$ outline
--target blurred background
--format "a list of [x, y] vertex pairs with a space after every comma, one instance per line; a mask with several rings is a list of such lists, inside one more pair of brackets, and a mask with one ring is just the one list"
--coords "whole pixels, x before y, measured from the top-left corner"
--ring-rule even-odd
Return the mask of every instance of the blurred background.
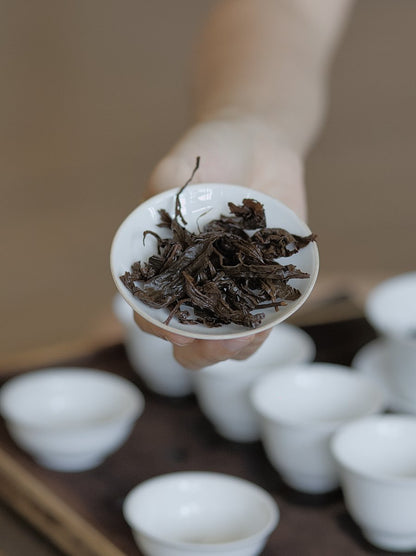
[[[8, 369], [92, 348], [117, 337], [118, 330], [110, 311], [114, 288], [109, 269], [109, 252], [113, 234], [124, 217], [139, 203], [142, 189], [153, 167], [190, 122], [190, 70], [195, 39], [215, 0], [91, 1], [57, 2], [50, 0], [0, 2], [0, 54], [2, 82], [0, 89], [0, 149], [1, 165], [0, 244], [2, 264], [0, 287], [2, 322], [0, 368]], [[319, 236], [321, 271], [315, 292], [296, 318], [312, 319], [315, 308], [345, 294], [359, 308], [369, 288], [385, 277], [415, 268], [416, 134], [416, 78], [414, 69], [416, 1], [362, 0], [356, 4], [332, 71], [330, 105], [326, 125], [307, 161], [306, 176], [309, 194], [310, 226]]]

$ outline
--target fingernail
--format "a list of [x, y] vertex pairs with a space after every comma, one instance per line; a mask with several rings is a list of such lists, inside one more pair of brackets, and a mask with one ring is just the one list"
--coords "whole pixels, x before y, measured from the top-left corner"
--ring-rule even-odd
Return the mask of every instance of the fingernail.
[[182, 338], [178, 339], [170, 339], [171, 343], [179, 347], [182, 347], [190, 344], [194, 342], [194, 338]]

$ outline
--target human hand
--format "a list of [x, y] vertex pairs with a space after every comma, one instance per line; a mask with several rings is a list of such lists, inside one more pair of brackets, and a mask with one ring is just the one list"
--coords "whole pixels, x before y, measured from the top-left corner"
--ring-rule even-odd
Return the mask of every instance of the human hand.
[[[150, 178], [146, 193], [147, 197], [184, 184], [189, 178], [195, 165], [196, 156], [201, 156], [200, 166], [192, 183], [215, 182], [237, 184], [261, 191], [277, 198], [295, 211], [302, 219], [306, 219], [306, 203], [303, 179], [303, 165], [301, 157], [286, 145], [280, 136], [265, 123], [250, 117], [243, 117], [201, 122], [190, 129], [168, 154], [156, 167]], [[194, 339], [167, 332], [135, 314], [136, 323], [145, 331], [164, 338], [173, 344], [175, 357], [180, 364], [191, 369], [197, 369], [227, 359], [245, 359], [254, 353], [261, 345], [268, 335], [269, 331], [231, 340], [204, 340]]]
[[303, 221], [307, 218], [306, 197], [304, 182], [304, 167], [302, 158], [293, 148], [289, 147], [284, 138], [268, 124], [254, 117], [245, 116], [206, 121], [199, 123], [191, 128], [155, 168], [151, 176], [145, 193], [148, 197], [169, 189], [182, 186], [192, 174], [197, 156], [201, 157], [200, 166], [191, 183], [228, 183], [248, 187], [265, 193], [278, 199], [294, 211]]

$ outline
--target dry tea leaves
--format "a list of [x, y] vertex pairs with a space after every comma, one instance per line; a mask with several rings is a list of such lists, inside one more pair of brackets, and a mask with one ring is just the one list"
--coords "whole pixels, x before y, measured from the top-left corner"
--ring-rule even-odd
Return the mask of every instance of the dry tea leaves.
[[170, 229], [171, 237], [163, 239], [153, 230], [144, 231], [144, 241], [149, 235], [156, 239], [157, 252], [145, 262], [137, 260], [120, 279], [132, 294], [150, 307], [168, 310], [167, 325], [173, 317], [183, 324], [202, 324], [208, 327], [215, 327], [232, 323], [251, 328], [259, 327], [265, 315], [260, 310], [272, 307], [277, 311], [279, 307], [299, 298], [301, 292], [287, 283], [292, 279], [304, 279], [310, 276], [292, 264], [284, 265], [275, 260], [293, 255], [316, 239], [314, 234], [304, 237], [293, 234], [282, 228], [267, 228], [264, 206], [254, 199], [243, 199], [241, 206], [229, 203], [230, 214], [211, 221], [196, 234], [185, 229], [186, 223], [181, 211], [180, 195], [191, 180], [197, 168], [198, 163], [190, 179], [176, 195], [175, 214], [172, 218], [164, 209], [160, 210], [160, 226]]

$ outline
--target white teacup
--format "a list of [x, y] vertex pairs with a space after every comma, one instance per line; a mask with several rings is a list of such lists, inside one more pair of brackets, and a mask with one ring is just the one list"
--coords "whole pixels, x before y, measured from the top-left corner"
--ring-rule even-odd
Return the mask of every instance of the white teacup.
[[255, 484], [238, 477], [218, 473], [189, 471], [173, 473], [154, 477], [143, 482], [131, 490], [127, 496], [123, 505], [124, 516], [142, 553], [148, 556], [256, 556], [261, 553], [270, 535], [279, 522], [279, 510], [275, 501], [269, 493]]
[[270, 335], [258, 351], [245, 361], [229, 360], [195, 371], [193, 375], [193, 385], [195, 394], [202, 412], [212, 423], [220, 434], [230, 440], [240, 442], [251, 442], [260, 439], [260, 431], [257, 417], [249, 401], [249, 389], [256, 379], [267, 372], [291, 364], [312, 361], [315, 356], [315, 345], [312, 339], [306, 332], [292, 325], [284, 324], [279, 324], [272, 331]]
[[101, 464], [106, 457], [121, 447], [128, 437], [134, 425], [144, 410], [145, 400], [139, 389], [128, 380], [109, 372], [86, 368], [68, 367], [37, 370], [19, 375], [8, 380], [2, 387], [0, 393], [0, 410], [11, 436], [19, 446], [33, 456], [40, 465], [59, 471], [81, 471], [93, 468]]
[[339, 468], [342, 488], [347, 509], [362, 531], [367, 540], [376, 546], [391, 551], [405, 551], [416, 550], [416, 416], [380, 415], [361, 419], [342, 427], [334, 436], [331, 443], [332, 452]]
[[367, 319], [377, 332], [385, 338], [387, 347], [386, 354], [388, 358], [387, 365], [389, 369], [388, 379], [390, 388], [398, 395], [416, 403], [416, 272], [411, 272], [394, 277], [383, 282], [373, 289], [367, 299], [365, 309]]
[[323, 493], [335, 489], [339, 484], [338, 472], [329, 448], [330, 438], [340, 425], [353, 419], [380, 411], [383, 406], [383, 395], [380, 387], [365, 377], [352, 372], [348, 367], [326, 363], [313, 363], [308, 365], [299, 365], [268, 374], [257, 381], [251, 391], [251, 401], [260, 418], [261, 436], [266, 454], [272, 464], [287, 484], [300, 491], [311, 493]]
[[150, 389], [155, 392], [166, 396], [177, 397], [189, 395], [192, 391], [191, 372], [176, 361], [173, 355], [172, 344], [162, 339], [144, 332], [138, 327], [134, 321], [132, 309], [119, 293], [113, 299], [113, 309], [116, 316], [124, 328], [125, 335], [124, 342], [128, 359], [132, 367]]

